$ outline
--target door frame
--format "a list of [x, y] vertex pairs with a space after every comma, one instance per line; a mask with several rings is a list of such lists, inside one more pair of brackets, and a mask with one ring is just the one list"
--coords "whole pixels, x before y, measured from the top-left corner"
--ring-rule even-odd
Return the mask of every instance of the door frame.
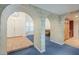
[[64, 31], [64, 41], [69, 39], [71, 34], [70, 33], [70, 21], [73, 21], [73, 26], [72, 24], [73, 28], [72, 26], [73, 30], [72, 29], [73, 33], [72, 35], [74, 38], [74, 20], [72, 19], [67, 18], [65, 19], [65, 23], [64, 28], [65, 26]]

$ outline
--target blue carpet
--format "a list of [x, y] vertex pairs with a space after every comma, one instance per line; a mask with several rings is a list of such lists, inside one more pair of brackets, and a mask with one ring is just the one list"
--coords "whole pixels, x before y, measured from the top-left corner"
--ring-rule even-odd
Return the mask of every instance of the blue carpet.
[[[46, 51], [43, 53], [39, 53], [39, 51], [32, 46], [31, 47], [20, 50], [13, 52], [7, 54], [11, 55], [79, 55], [79, 49], [71, 47], [65, 44], [63, 45], [61, 45], [51, 42], [49, 37], [46, 37]], [[26, 36], [33, 42], [33, 40], [34, 36], [32, 35], [28, 35], [30, 36]]]

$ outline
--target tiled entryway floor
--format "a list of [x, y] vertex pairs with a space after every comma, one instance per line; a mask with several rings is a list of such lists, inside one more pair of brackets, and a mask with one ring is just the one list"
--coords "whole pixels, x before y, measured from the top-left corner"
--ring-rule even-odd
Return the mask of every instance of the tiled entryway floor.
[[73, 38], [71, 38], [67, 40], [66, 39], [65, 44], [67, 44], [73, 47], [78, 48], [79, 48], [79, 39]]

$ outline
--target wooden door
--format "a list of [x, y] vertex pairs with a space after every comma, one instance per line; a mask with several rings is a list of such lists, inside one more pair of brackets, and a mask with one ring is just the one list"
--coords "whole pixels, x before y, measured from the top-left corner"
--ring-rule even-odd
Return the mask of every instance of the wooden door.
[[74, 23], [73, 20], [70, 20], [69, 23], [69, 36], [70, 38], [74, 36], [74, 31], [73, 29], [74, 25], [73, 27]]

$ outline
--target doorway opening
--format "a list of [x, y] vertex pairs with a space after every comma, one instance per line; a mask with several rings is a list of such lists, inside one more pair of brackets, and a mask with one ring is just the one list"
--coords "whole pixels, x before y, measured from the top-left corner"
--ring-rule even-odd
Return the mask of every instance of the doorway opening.
[[69, 40], [67, 39], [74, 37], [74, 21], [67, 18], [66, 20], [65, 18], [65, 40]]
[[73, 47], [78, 48], [79, 48], [79, 37], [78, 39], [79, 35], [78, 31], [79, 27], [78, 28], [79, 24], [79, 15], [78, 17], [79, 14], [73, 14], [69, 16], [65, 19], [65, 30], [64, 28], [65, 33], [64, 31], [65, 36], [64, 40], [65, 44], [66, 44]]
[[50, 47], [48, 46], [51, 46], [50, 41], [51, 30], [50, 25], [50, 21], [47, 17], [45, 20], [45, 41], [46, 45], [45, 43], [46, 49]]
[[34, 27], [32, 18], [27, 14], [23, 12], [14, 12], [14, 13], [10, 15], [7, 21], [7, 53], [8, 53], [20, 50], [26, 48], [27, 48], [33, 45], [33, 43], [27, 36], [32, 34], [33, 36], [34, 31]]
[[51, 37], [50, 36], [50, 22], [48, 18], [46, 18], [45, 23], [45, 36]]

